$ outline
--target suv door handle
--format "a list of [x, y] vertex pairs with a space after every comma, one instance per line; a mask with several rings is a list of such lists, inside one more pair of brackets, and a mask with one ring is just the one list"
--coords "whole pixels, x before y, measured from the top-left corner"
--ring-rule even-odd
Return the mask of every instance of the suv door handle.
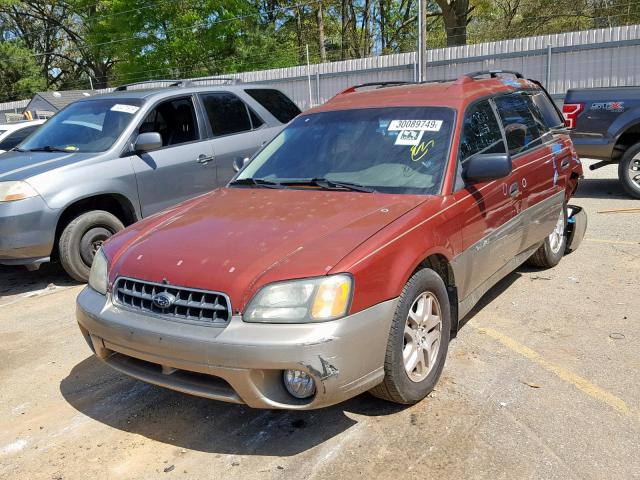
[[200, 164], [205, 165], [214, 160], [214, 155], [208, 156], [204, 154], [202, 154], [198, 156], [197, 162]]
[[519, 187], [517, 181], [516, 183], [512, 183], [509, 188], [509, 194], [511, 197], [515, 197], [518, 195], [519, 191]]
[[561, 163], [561, 167], [562, 169], [566, 169], [570, 164], [570, 160], [568, 158], [564, 158]]

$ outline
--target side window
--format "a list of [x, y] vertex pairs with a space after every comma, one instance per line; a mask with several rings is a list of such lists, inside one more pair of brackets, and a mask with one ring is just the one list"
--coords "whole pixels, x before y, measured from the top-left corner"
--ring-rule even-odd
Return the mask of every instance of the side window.
[[285, 95], [281, 91], [270, 89], [247, 89], [244, 91], [255, 100], [278, 120], [282, 123], [287, 123], [301, 113], [300, 109]]
[[0, 150], [5, 150], [7, 151], [15, 147], [29, 136], [33, 132], [39, 127], [37, 126], [33, 126], [29, 127], [26, 127], [16, 131], [8, 135], [4, 140], [0, 141]]
[[252, 130], [252, 125], [247, 106], [237, 96], [230, 93], [223, 92], [202, 95], [202, 99], [214, 137], [238, 133]]
[[459, 150], [459, 158], [462, 163], [471, 156], [480, 153], [505, 153], [505, 148], [503, 138], [498, 121], [490, 104], [488, 101], [481, 101], [467, 110], [462, 127], [460, 147]]
[[549, 128], [564, 126], [564, 119], [558, 111], [550, 98], [543, 92], [536, 93], [532, 93], [530, 97], [542, 118], [545, 124]]
[[155, 132], [160, 133], [163, 142], [163, 146], [172, 146], [197, 140], [200, 139], [193, 101], [191, 97], [185, 97], [160, 103], [148, 113], [139, 128], [138, 133]]
[[510, 94], [494, 98], [505, 132], [509, 153], [514, 155], [539, 145], [542, 143], [541, 138], [548, 130], [540, 113], [528, 94], [520, 92]]
[[248, 107], [252, 125], [253, 129], [256, 129], [263, 125], [264, 125], [264, 121], [249, 107]]

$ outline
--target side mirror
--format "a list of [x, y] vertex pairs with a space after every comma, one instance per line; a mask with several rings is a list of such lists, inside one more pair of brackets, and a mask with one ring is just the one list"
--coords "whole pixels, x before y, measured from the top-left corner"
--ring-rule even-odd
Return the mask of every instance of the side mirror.
[[245, 165], [249, 162], [250, 158], [246, 157], [244, 159], [236, 158], [233, 162], [233, 168], [236, 173], [243, 169]]
[[160, 133], [154, 132], [148, 132], [139, 134], [134, 144], [134, 150], [137, 152], [148, 152], [156, 150], [162, 148], [162, 138]]
[[468, 181], [481, 182], [494, 180], [508, 176], [512, 170], [512, 162], [510, 156], [505, 153], [489, 153], [485, 154], [478, 154], [471, 157], [466, 160], [463, 165], [463, 178]]

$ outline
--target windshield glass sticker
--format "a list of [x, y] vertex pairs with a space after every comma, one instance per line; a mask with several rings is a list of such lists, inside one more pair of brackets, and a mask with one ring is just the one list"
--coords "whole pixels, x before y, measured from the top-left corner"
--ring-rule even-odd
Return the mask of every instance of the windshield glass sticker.
[[116, 104], [111, 107], [111, 111], [128, 113], [131, 114], [135, 114], [139, 109], [139, 107], [131, 105], [121, 104]]
[[392, 120], [389, 125], [388, 131], [409, 130], [435, 131], [434, 132], [440, 131], [443, 121], [441, 120]]
[[422, 130], [402, 130], [398, 135], [395, 141], [395, 145], [409, 145], [414, 146], [419, 144], [422, 138], [424, 131]]
[[435, 145], [435, 140], [433, 139], [427, 142], [423, 142], [416, 146], [412, 146], [410, 150], [411, 152], [411, 159], [413, 162], [417, 162], [421, 160], [428, 154], [430, 149]]

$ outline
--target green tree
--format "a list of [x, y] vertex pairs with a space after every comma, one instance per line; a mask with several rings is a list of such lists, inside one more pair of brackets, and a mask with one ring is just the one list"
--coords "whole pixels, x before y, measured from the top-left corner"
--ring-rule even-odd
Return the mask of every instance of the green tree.
[[30, 50], [21, 46], [18, 42], [12, 41], [0, 41], [0, 102], [9, 101], [30, 97], [37, 91], [45, 88], [46, 82], [42, 75], [38, 66], [34, 59]]

